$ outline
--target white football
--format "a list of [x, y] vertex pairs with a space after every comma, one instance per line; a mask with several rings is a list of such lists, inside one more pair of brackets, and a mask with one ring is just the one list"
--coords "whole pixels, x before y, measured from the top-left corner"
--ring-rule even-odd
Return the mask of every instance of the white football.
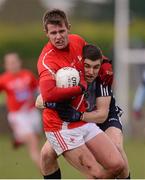
[[75, 68], [69, 67], [64, 67], [60, 69], [56, 72], [56, 86], [58, 87], [65, 88], [75, 86], [77, 86], [80, 81], [80, 78], [79, 73]]

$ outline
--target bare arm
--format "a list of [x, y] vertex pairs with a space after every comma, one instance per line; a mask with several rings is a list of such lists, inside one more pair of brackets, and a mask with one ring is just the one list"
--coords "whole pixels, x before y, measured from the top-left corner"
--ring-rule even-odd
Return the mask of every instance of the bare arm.
[[111, 96], [107, 96], [105, 97], [98, 97], [96, 100], [96, 105], [97, 109], [91, 112], [84, 112], [83, 117], [83, 119], [81, 120], [88, 122], [102, 123], [106, 120], [108, 116], [110, 103], [111, 99]]

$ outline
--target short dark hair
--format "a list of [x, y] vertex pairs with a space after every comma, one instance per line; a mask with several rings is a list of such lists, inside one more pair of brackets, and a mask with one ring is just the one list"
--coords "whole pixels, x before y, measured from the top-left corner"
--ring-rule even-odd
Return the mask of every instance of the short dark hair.
[[89, 45], [85, 45], [83, 48], [83, 58], [85, 59], [89, 59], [93, 61], [100, 59], [102, 59], [102, 53], [99, 47], [91, 44], [87, 44]]
[[43, 17], [43, 23], [44, 29], [47, 33], [48, 31], [47, 25], [49, 24], [62, 25], [63, 21], [68, 29], [69, 25], [69, 23], [66, 15], [65, 12], [59, 9], [54, 9], [50, 11], [48, 11], [46, 12]]

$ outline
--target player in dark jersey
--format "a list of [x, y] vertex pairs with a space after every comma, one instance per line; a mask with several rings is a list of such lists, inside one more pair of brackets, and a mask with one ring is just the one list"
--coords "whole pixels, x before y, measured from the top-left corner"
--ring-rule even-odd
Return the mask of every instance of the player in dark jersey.
[[119, 178], [125, 179], [129, 179], [130, 178], [127, 158], [123, 148], [123, 144], [122, 125], [120, 119], [122, 112], [121, 108], [117, 105], [112, 91], [111, 86], [107, 86], [102, 84], [99, 77], [98, 76], [97, 77], [100, 66], [100, 60], [101, 59], [97, 58], [97, 54], [101, 52], [100, 51], [99, 49], [92, 45], [86, 45], [83, 50], [83, 54], [85, 61], [84, 60], [85, 74], [85, 78], [88, 84], [87, 95], [86, 100], [87, 98], [87, 112], [82, 113], [77, 111], [73, 108], [70, 105], [67, 110], [65, 105], [65, 109], [62, 108], [63, 104], [56, 104], [56, 108], [59, 113], [60, 117], [65, 121], [75, 121], [82, 120], [88, 122], [93, 122], [97, 123], [102, 130], [109, 136], [118, 149], [122, 156], [125, 162], [125, 167], [121, 174], [120, 173]]
[[[95, 52], [95, 47], [91, 45], [86, 45], [84, 48], [83, 53], [85, 61], [84, 65], [85, 69], [85, 78], [88, 84], [88, 89], [87, 106], [87, 110], [88, 111], [83, 114], [83, 119], [87, 121], [88, 122], [92, 122], [92, 121], [96, 122], [99, 127], [111, 138], [113, 142], [121, 153], [124, 159], [125, 163], [125, 167], [123, 171], [120, 175], [119, 178], [130, 178], [129, 171], [128, 161], [125, 152], [124, 153], [123, 143], [122, 124], [120, 120], [121, 116], [123, 112], [121, 108], [116, 104], [116, 101], [112, 90], [111, 85], [107, 86], [102, 84], [98, 75], [95, 79], [96, 74], [95, 70], [95, 66], [94, 62], [97, 62], [97, 60], [93, 61], [93, 57], [91, 51], [93, 52], [93, 48]], [[94, 117], [88, 112], [96, 113]]]

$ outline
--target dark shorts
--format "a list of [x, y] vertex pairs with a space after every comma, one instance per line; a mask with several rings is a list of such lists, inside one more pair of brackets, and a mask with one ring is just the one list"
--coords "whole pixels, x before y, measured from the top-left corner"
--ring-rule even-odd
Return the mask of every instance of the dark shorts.
[[119, 118], [118, 115], [115, 114], [113, 115], [112, 116], [107, 118], [105, 122], [100, 124], [97, 124], [100, 128], [101, 129], [104, 131], [110, 127], [115, 127], [121, 130], [122, 132], [122, 125], [120, 120], [120, 116]]

